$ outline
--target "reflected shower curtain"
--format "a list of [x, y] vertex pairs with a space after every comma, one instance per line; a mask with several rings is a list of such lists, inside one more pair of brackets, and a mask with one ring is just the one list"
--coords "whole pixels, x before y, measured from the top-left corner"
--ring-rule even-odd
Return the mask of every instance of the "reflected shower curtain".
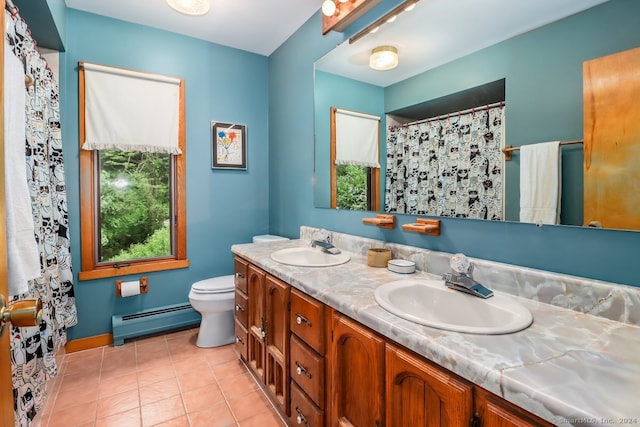
[[65, 184], [60, 122], [58, 85], [45, 61], [38, 51], [25, 22], [16, 13], [12, 16], [5, 12], [7, 26], [5, 34], [14, 53], [24, 63], [26, 74], [33, 77], [34, 83], [27, 88], [26, 103], [26, 136], [27, 180], [30, 192], [36, 237], [41, 263], [41, 276], [29, 282], [29, 292], [14, 297], [12, 301], [39, 297], [43, 303], [43, 317], [39, 327], [21, 328], [11, 327], [12, 370], [14, 390], [15, 420], [17, 426], [29, 426], [44, 402], [44, 382], [58, 375], [55, 354], [66, 342], [66, 330], [77, 322], [70, 254]]
[[387, 157], [385, 203], [385, 212], [498, 220], [503, 219], [503, 155], [501, 151], [504, 145], [504, 106], [496, 106], [462, 114], [456, 113], [443, 117], [400, 126], [389, 127], [387, 131]]

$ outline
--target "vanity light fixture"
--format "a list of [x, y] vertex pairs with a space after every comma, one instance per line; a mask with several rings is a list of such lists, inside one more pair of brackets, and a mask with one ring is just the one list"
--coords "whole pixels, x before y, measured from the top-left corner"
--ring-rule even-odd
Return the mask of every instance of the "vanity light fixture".
[[372, 69], [377, 70], [390, 70], [398, 66], [398, 56], [397, 49], [393, 46], [380, 46], [373, 49], [370, 56], [370, 60], [369, 64]]
[[199, 16], [204, 15], [208, 13], [210, 9], [210, 0], [166, 0], [167, 4], [173, 9], [183, 14], [193, 16]]
[[406, 0], [398, 6], [369, 25], [353, 36], [349, 38], [349, 44], [353, 44], [358, 40], [368, 34], [375, 33], [383, 24], [388, 23], [392, 23], [402, 12], [406, 12], [411, 11], [419, 0]]
[[326, 16], [333, 16], [335, 15], [337, 11], [337, 7], [334, 1], [335, 0], [324, 0], [322, 4], [322, 13]]

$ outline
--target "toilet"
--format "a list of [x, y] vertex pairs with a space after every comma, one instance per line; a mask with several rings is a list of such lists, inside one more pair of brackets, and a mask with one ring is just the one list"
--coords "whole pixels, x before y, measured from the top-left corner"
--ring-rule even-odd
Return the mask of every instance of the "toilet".
[[[235, 342], [234, 314], [235, 288], [233, 274], [205, 279], [192, 284], [189, 296], [189, 301], [193, 309], [200, 313], [202, 317], [196, 345], [204, 348], [221, 346]], [[253, 236], [253, 243], [268, 242], [282, 240], [290, 240], [284, 237], [271, 235]]]

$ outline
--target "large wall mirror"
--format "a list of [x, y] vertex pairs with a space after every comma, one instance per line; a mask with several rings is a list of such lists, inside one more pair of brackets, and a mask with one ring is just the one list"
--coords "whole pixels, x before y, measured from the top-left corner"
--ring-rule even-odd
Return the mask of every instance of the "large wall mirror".
[[[454, 11], [450, 0], [420, 0], [413, 10], [400, 13], [393, 22], [382, 24], [377, 32], [367, 34], [352, 42], [345, 41], [315, 63], [315, 206], [323, 208], [340, 207], [332, 205], [331, 146], [332, 137], [331, 114], [332, 107], [380, 117], [380, 211], [389, 210], [389, 177], [387, 161], [399, 161], [386, 149], [390, 126], [400, 127], [403, 123], [450, 116], [453, 121], [468, 113], [470, 126], [473, 120], [495, 124], [496, 144], [518, 147], [548, 141], [579, 142], [562, 146], [560, 150], [562, 168], [561, 179], [560, 224], [582, 226], [589, 222], [584, 216], [584, 150], [581, 142], [584, 138], [583, 64], [587, 61], [640, 46], [640, 31], [630, 16], [637, 16], [640, 8], [634, 0], [584, 0], [579, 2], [550, 0], [496, 0], [488, 2], [457, 0]], [[512, 160], [505, 160], [500, 148], [499, 153], [480, 166], [495, 177], [483, 184], [501, 197], [483, 218], [497, 220], [518, 221], [520, 217], [520, 152], [513, 152]], [[370, 53], [377, 47], [389, 45], [397, 49], [399, 64], [393, 70], [379, 71], [369, 68]], [[472, 168], [478, 166], [473, 164], [450, 179], [464, 180]], [[501, 110], [501, 117], [489, 109]]]

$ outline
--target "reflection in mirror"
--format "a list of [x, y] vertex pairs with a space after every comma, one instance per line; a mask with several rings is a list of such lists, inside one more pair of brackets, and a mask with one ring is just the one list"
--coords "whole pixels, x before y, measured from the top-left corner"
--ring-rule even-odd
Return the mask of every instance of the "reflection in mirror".
[[[314, 199], [317, 207], [330, 207], [330, 107], [349, 109], [381, 117], [381, 169], [387, 171], [387, 127], [446, 114], [457, 115], [458, 111], [489, 104], [496, 101], [481, 102], [465, 96], [483, 87], [501, 82], [505, 104], [504, 117], [504, 144], [516, 147], [548, 141], [571, 141], [583, 139], [583, 62], [637, 46], [640, 36], [630, 16], [637, 15], [640, 5], [627, 0], [570, 2], [559, 4], [556, 0], [534, 2], [509, 0], [492, 2], [496, 9], [484, 2], [462, 0], [454, 15], [444, 0], [420, 1], [414, 11], [401, 14], [393, 24], [386, 24], [375, 34], [366, 35], [351, 45], [345, 42], [316, 62], [315, 82], [316, 182]], [[561, 147], [562, 179], [561, 224], [583, 225], [583, 163], [583, 147], [577, 144]], [[502, 219], [518, 221], [520, 212], [520, 175], [521, 151], [515, 151], [511, 161], [503, 162], [504, 206]], [[375, 45], [394, 45], [398, 48], [399, 66], [392, 71], [374, 71], [368, 68], [368, 54]], [[381, 176], [380, 205], [384, 210], [389, 177]], [[443, 110], [437, 105], [450, 96], [459, 99]], [[428, 105], [431, 110], [413, 115], [411, 110]], [[496, 219], [495, 215], [487, 214], [488, 219]], [[613, 24], [617, 31], [609, 31]]]

